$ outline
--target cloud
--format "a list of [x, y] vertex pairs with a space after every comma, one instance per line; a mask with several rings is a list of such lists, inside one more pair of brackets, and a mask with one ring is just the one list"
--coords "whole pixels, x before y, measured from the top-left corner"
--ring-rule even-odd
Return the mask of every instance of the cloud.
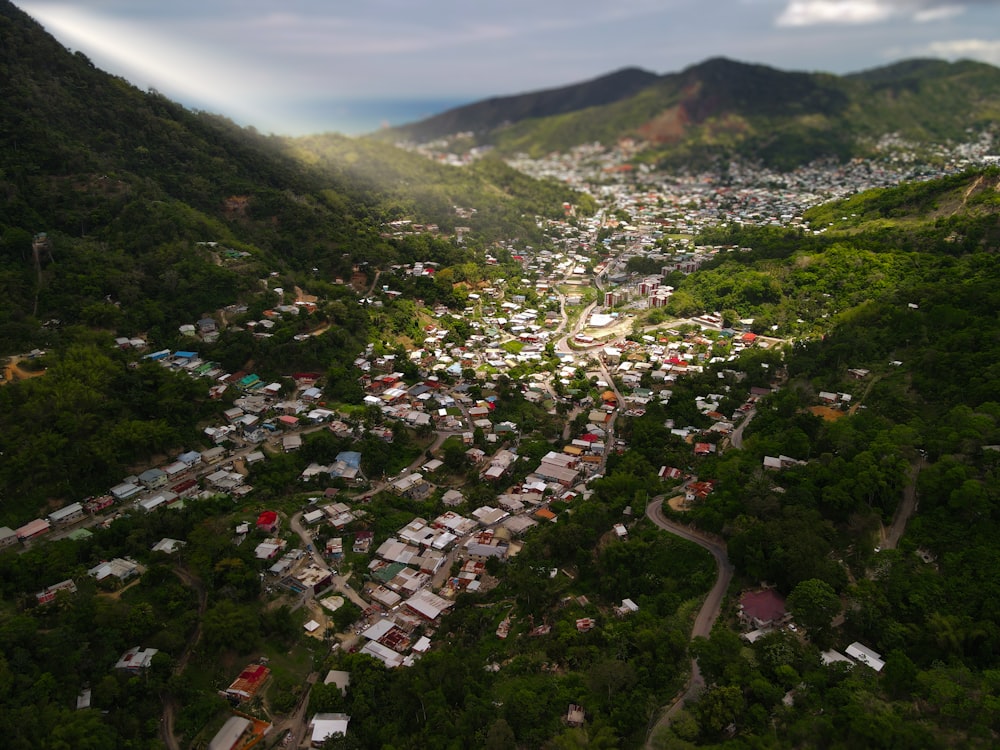
[[952, 59], [965, 58], [977, 60], [995, 65], [1000, 65], [1000, 40], [967, 39], [961, 40], [937, 41], [931, 43], [922, 49], [915, 52], [921, 54]]
[[943, 6], [931, 7], [918, 11], [913, 15], [913, 20], [919, 23], [924, 23], [940, 21], [960, 15], [965, 12], [965, 7], [958, 5], [941, 5]]
[[[942, 20], [962, 14], [967, 4], [950, 3], [942, 0], [790, 0], [776, 20], [776, 25], [784, 27], [801, 27], [823, 25], [852, 25], [873, 24], [896, 18], [906, 19], [923, 23]], [[992, 4], [987, 0], [979, 0], [981, 5]]]

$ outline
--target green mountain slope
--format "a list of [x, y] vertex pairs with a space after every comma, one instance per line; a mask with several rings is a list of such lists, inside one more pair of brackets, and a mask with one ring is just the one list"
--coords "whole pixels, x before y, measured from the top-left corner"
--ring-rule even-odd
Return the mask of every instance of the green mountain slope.
[[[561, 214], [563, 200], [576, 200], [566, 188], [543, 187], [496, 164], [467, 172], [419, 160], [387, 144], [331, 139], [320, 156], [309, 152], [309, 143], [262, 136], [214, 115], [191, 112], [154, 92], [144, 92], [95, 68], [81, 53], [71, 54], [27, 16], [5, 0], [0, 3], [0, 196], [0, 353], [37, 346], [41, 323], [51, 319], [113, 328], [124, 334], [151, 334], [155, 339], [209, 310], [233, 302], [259, 287], [258, 278], [272, 270], [308, 270], [313, 277], [349, 276], [354, 264], [410, 260], [407, 249], [382, 236], [384, 221], [404, 217], [420, 222], [454, 225], [452, 204], [476, 200], [477, 217], [463, 223], [475, 234], [503, 225], [512, 236], [533, 234], [535, 213]], [[45, 232], [48, 242], [36, 261], [31, 238]], [[218, 243], [232, 254], [211, 250], [205, 242]]]
[[637, 93], [657, 80], [656, 74], [636, 68], [626, 68], [592, 80], [564, 87], [504, 97], [496, 97], [453, 109], [418, 122], [389, 130], [396, 139], [400, 137], [420, 142], [428, 141], [440, 136], [467, 131], [486, 133], [498, 127], [526, 120], [554, 116], [590, 107], [613, 103]]
[[[625, 137], [639, 138], [651, 144], [646, 158], [679, 163], [705, 160], [722, 155], [740, 155], [780, 167], [789, 167], [815, 158], [831, 156], [843, 159], [869, 153], [875, 140], [890, 132], [922, 144], [967, 137], [967, 131], [987, 127], [1000, 113], [1000, 69], [975, 62], [910, 61], [850, 76], [782, 71], [716, 57], [678, 73], [665, 74], [636, 93], [612, 102], [580, 101], [574, 110], [527, 118], [506, 118], [499, 112], [487, 133], [481, 122], [476, 130], [478, 142], [491, 144], [506, 152], [546, 153], [597, 140], [609, 144]], [[445, 123], [455, 127], [461, 120], [456, 114], [400, 129], [401, 134], [446, 135]]]

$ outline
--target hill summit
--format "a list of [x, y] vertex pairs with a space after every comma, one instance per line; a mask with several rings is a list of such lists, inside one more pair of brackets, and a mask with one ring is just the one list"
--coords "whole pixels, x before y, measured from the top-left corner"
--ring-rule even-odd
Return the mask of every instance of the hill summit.
[[772, 166], [789, 167], [821, 157], [847, 158], [869, 155], [879, 139], [890, 133], [922, 145], [966, 138], [968, 130], [987, 128], [1000, 112], [1000, 68], [972, 61], [910, 60], [846, 76], [823, 73], [789, 71], [717, 57], [676, 72], [659, 76], [632, 68], [573, 86], [481, 101], [385, 132], [379, 137], [422, 142], [469, 132], [477, 145], [490, 145], [505, 153], [523, 152], [535, 155], [596, 141], [609, 145], [625, 138], [639, 139], [648, 144], [648, 158], [679, 163], [733, 155], [757, 159]]

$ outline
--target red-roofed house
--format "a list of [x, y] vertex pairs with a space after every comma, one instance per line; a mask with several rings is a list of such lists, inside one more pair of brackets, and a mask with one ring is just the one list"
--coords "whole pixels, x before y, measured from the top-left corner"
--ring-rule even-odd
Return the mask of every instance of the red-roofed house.
[[229, 698], [242, 702], [252, 699], [266, 681], [270, 673], [269, 668], [258, 663], [245, 668], [226, 690], [226, 694]]
[[773, 627], [787, 620], [788, 616], [785, 607], [785, 599], [778, 593], [770, 588], [761, 591], [745, 593], [740, 599], [739, 608], [739, 617], [741, 622], [748, 627], [761, 628]]
[[256, 523], [256, 528], [269, 534], [275, 533], [280, 523], [280, 519], [275, 511], [264, 511], [259, 516]]

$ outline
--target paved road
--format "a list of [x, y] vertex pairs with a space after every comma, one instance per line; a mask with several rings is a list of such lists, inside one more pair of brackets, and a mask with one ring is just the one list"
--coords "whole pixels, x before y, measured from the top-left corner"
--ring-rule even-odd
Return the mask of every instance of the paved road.
[[[321, 569], [325, 571], [332, 570], [322, 555], [316, 548], [315, 543], [309, 531], [304, 528], [300, 521], [302, 513], [297, 511], [290, 519], [290, 527], [300, 538], [307, 549], [312, 548], [311, 553], [312, 561]], [[334, 586], [338, 592], [348, 598], [363, 610], [370, 605], [348, 584], [349, 576], [334, 574], [332, 578]]]
[[747, 412], [745, 417], [735, 429], [730, 437], [730, 445], [736, 449], [743, 449], [743, 433], [744, 429], [754, 417], [756, 413], [756, 409], [752, 409]]
[[[695, 619], [690, 638], [701, 636], [708, 637], [721, 610], [722, 602], [727, 591], [733, 575], [734, 569], [728, 558], [725, 545], [722, 540], [694, 530], [664, 517], [662, 510], [663, 497], [651, 501], [646, 512], [651, 521], [662, 529], [701, 546], [710, 552], [715, 559], [718, 571], [716, 582], [706, 597]], [[652, 749], [651, 740], [660, 727], [668, 725], [675, 715], [683, 708], [687, 701], [694, 699], [704, 688], [704, 681], [696, 660], [691, 660], [691, 674], [685, 691], [662, 709], [661, 716], [648, 734], [646, 746], [647, 750]]]

